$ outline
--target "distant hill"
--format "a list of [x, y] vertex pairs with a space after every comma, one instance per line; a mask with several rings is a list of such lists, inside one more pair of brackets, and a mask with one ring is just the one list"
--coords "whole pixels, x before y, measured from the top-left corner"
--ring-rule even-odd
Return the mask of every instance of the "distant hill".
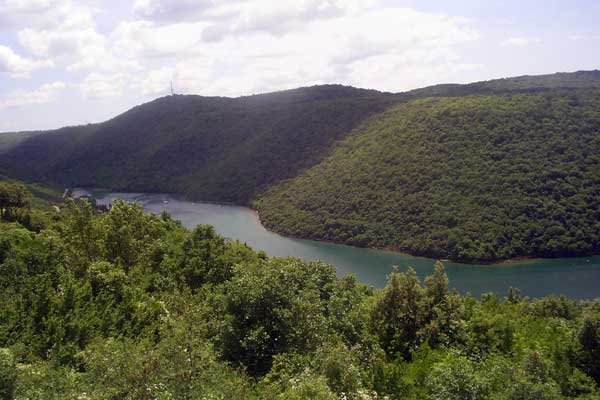
[[170, 192], [199, 200], [256, 204], [266, 225], [278, 232], [363, 246], [392, 248], [423, 255], [464, 260], [493, 260], [521, 256], [553, 256], [598, 253], [600, 232], [598, 163], [600, 126], [600, 70], [536, 76], [526, 76], [460, 85], [438, 85], [397, 94], [333, 85], [324, 85], [238, 98], [171, 95], [134, 108], [106, 122], [42, 132], [0, 134], [0, 173], [13, 177], [61, 185], [102, 187], [112, 190]]
[[180, 95], [165, 97], [137, 107], [107, 122], [78, 127], [69, 127], [34, 135], [9, 148], [2, 156], [0, 167], [8, 175], [69, 185], [95, 186], [123, 190], [175, 192], [207, 200], [246, 203], [268, 186], [295, 175], [318, 162], [334, 143], [370, 115], [380, 112], [399, 100], [395, 95], [335, 85], [326, 85], [238, 98], [187, 96]]
[[451, 96], [459, 96], [477, 94], [487, 94], [513, 92], [540, 92], [558, 89], [581, 89], [600, 88], [600, 70], [594, 70], [590, 71], [581, 71], [570, 73], [559, 73], [543, 75], [529, 75], [484, 81], [467, 84], [441, 84], [413, 90], [405, 93], [407, 97]]

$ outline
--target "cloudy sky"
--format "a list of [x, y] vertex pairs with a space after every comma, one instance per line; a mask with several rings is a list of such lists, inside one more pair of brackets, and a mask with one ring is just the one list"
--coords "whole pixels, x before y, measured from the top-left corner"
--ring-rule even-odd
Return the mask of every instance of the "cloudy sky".
[[43, 129], [105, 120], [138, 104], [168, 94], [171, 80], [177, 93], [236, 96], [325, 83], [337, 83], [396, 92], [438, 83], [462, 83], [509, 76], [600, 68], [600, 2], [593, 0], [380, 0], [0, 0], [0, 131]]

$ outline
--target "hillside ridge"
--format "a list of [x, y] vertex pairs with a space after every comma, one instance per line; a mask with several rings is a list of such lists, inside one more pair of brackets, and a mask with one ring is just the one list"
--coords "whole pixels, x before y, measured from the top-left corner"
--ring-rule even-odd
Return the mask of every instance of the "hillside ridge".
[[[597, 185], [592, 150], [598, 153], [599, 110], [595, 100], [600, 86], [600, 70], [533, 76], [524, 76], [458, 85], [438, 85], [403, 93], [390, 93], [339, 85], [320, 85], [236, 98], [189, 95], [165, 96], [133, 108], [105, 122], [36, 133], [0, 135], [0, 174], [17, 178], [64, 186], [102, 187], [114, 191], [168, 192], [196, 200], [256, 205], [268, 227], [284, 234], [363, 246], [389, 248], [422, 255], [466, 261], [485, 261], [524, 256], [559, 256], [598, 253], [596, 214], [598, 207], [593, 192]], [[573, 197], [565, 209], [551, 211], [545, 203], [560, 205], [563, 187], [555, 180], [573, 180], [570, 191], [587, 194], [588, 198]], [[507, 227], [504, 213], [514, 208], [536, 216]], [[518, 207], [481, 197], [478, 187], [518, 203]], [[491, 167], [499, 184], [480, 185], [488, 178], [472, 172]], [[545, 223], [562, 215], [576, 216], [572, 223]], [[539, 191], [530, 192], [520, 179], [527, 177]], [[449, 167], [437, 159], [433, 151], [451, 158]], [[422, 207], [418, 210], [405, 203], [410, 197]], [[540, 164], [557, 171], [550, 178]], [[524, 200], [543, 208], [526, 209]], [[546, 179], [553, 180], [554, 187], [539, 184]], [[542, 224], [524, 228], [533, 218]], [[396, 205], [388, 204], [381, 198], [395, 199]], [[489, 222], [472, 221], [473, 214]], [[464, 132], [481, 139], [474, 143]], [[405, 191], [419, 181], [421, 187]], [[413, 174], [407, 182], [398, 177]], [[443, 193], [450, 193], [443, 201], [438, 197]], [[397, 112], [413, 115], [408, 120]], [[523, 169], [512, 171], [517, 163]], [[456, 191], [453, 182], [461, 183]]]

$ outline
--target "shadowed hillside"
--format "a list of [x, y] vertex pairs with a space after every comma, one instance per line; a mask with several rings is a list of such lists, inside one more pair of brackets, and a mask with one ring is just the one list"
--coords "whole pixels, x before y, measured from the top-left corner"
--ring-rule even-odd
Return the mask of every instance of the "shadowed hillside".
[[175, 192], [202, 199], [245, 203], [261, 192], [264, 188], [314, 165], [332, 145], [368, 116], [382, 111], [397, 100], [395, 95], [334, 85], [329, 85], [233, 99], [227, 98], [171, 95], [137, 107], [107, 122], [85, 126], [65, 128], [37, 135], [22, 141], [2, 155], [1, 167], [9, 175], [69, 185], [84, 185], [126, 190]]

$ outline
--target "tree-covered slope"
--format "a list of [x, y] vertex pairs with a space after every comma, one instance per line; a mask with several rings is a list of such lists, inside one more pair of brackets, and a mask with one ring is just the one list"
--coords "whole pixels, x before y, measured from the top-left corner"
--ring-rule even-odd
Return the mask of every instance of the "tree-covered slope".
[[393, 104], [430, 96], [458, 96], [481, 94], [600, 87], [600, 71], [582, 71], [573, 73], [518, 77], [461, 85], [438, 85], [399, 94], [392, 94], [335, 85], [316, 86], [260, 95], [235, 98], [191, 96], [169, 96], [139, 106], [104, 123], [58, 129], [53, 131], [0, 134], [0, 172], [14, 177], [68, 185], [85, 185], [123, 190], [173, 192], [197, 199], [246, 203], [279, 181], [293, 177], [322, 160], [352, 129], [372, 115], [383, 111]]
[[175, 192], [202, 199], [246, 203], [269, 185], [293, 176], [318, 162], [334, 143], [370, 115], [382, 111], [399, 99], [394, 95], [336, 85], [328, 85], [233, 99], [195, 96], [169, 96], [137, 107], [107, 122], [79, 127], [64, 128], [27, 138], [6, 151], [0, 159], [0, 167], [7, 175], [72, 185], [85, 185], [127, 190]]
[[596, 253], [600, 251], [600, 90], [571, 90], [540, 93], [421, 99], [399, 105], [369, 119], [341, 142], [329, 157], [303, 174], [273, 188], [257, 203], [263, 223], [269, 228], [285, 234], [348, 243], [354, 245], [397, 249], [415, 254], [462, 260], [494, 260], [522, 256], [560, 256]]

